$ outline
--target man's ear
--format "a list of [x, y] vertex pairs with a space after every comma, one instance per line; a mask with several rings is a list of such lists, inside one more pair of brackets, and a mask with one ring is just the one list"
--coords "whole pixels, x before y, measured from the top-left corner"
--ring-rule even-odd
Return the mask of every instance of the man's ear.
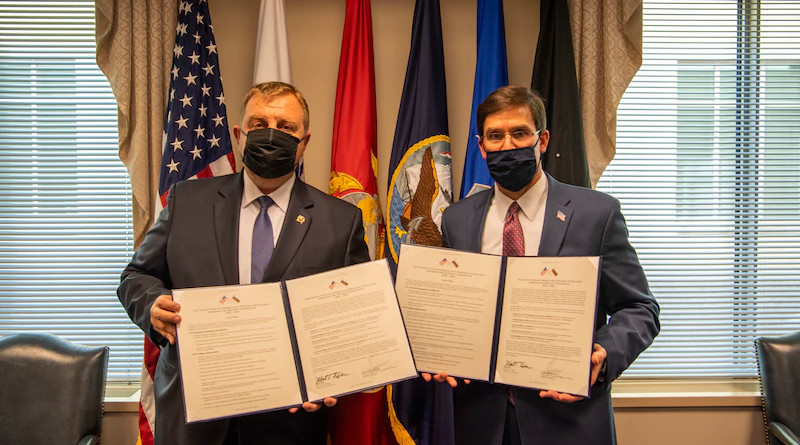
[[233, 128], [233, 134], [236, 141], [238, 143], [240, 138], [242, 134], [241, 129], [239, 125], [235, 125]]
[[539, 150], [542, 155], [546, 152], [548, 144], [549, 144], [549, 137], [550, 135], [549, 130], [544, 130], [541, 134], [539, 144]]
[[303, 157], [307, 146], [311, 136], [309, 131], [301, 140], [298, 145], [296, 156], [296, 160], [295, 163], [298, 164]]
[[477, 137], [478, 141], [478, 146], [480, 150], [482, 157], [485, 160], [487, 157], [486, 152], [483, 146], [483, 138], [479, 137]]

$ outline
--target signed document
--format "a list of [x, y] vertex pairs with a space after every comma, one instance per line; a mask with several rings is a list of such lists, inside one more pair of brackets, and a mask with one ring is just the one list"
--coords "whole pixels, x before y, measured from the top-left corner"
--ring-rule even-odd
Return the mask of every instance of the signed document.
[[512, 385], [551, 390], [583, 396], [589, 396], [591, 361], [598, 285], [599, 257], [507, 257], [506, 262], [505, 281], [494, 382]]
[[187, 423], [216, 419], [298, 406], [305, 401], [315, 401], [361, 391], [413, 377], [417, 375], [386, 260], [378, 260], [283, 282], [238, 286], [227, 286], [173, 290], [173, 299], [181, 304], [182, 321], [178, 326], [178, 347]]
[[563, 392], [588, 397], [600, 261], [600, 257], [507, 257], [404, 244], [399, 255], [396, 289], [418, 370], [431, 373], [446, 372], [450, 375], [516, 386]]
[[418, 376], [399, 308], [387, 262], [383, 259], [292, 280], [286, 281], [305, 386], [308, 400], [314, 401], [364, 390]]

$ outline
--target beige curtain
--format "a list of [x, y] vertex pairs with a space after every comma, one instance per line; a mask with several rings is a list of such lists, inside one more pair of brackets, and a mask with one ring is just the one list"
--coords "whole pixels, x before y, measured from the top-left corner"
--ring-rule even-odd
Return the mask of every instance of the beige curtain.
[[134, 247], [138, 247], [154, 219], [154, 206], [157, 196], [163, 141], [163, 127], [178, 10], [177, 0], [96, 0], [96, 29], [97, 63], [108, 79], [117, 101], [118, 109], [119, 147], [120, 158], [127, 168], [130, 177], [133, 199]]
[[588, 164], [593, 189], [606, 167], [614, 157], [616, 149], [616, 113], [621, 97], [642, 63], [642, 0], [569, 0], [576, 68], [580, 94]]

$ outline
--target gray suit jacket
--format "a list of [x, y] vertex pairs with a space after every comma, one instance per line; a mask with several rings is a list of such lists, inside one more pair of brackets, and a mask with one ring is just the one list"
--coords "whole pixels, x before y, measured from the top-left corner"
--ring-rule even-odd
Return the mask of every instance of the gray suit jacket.
[[[658, 319], [659, 307], [651, 293], [636, 254], [629, 242], [627, 229], [617, 200], [605, 194], [588, 189], [564, 184], [546, 175], [549, 185], [539, 256], [602, 256], [595, 339], [608, 353], [606, 373], [591, 389], [591, 398], [574, 403], [565, 403], [539, 398], [538, 391], [514, 388], [515, 408], [523, 444], [615, 444], [613, 414], [609, 392], [611, 384], [653, 340], [660, 328]], [[474, 382], [469, 385], [459, 385], [455, 393], [456, 415], [456, 443], [460, 445], [501, 445], [509, 390], [502, 385]], [[493, 190], [487, 190], [460, 201], [445, 210], [442, 226], [443, 244], [447, 247], [476, 252], [481, 251], [481, 236], [486, 215], [493, 196]]]
[[[238, 284], [238, 226], [243, 187], [242, 173], [232, 175], [181, 182], [174, 185], [169, 194], [167, 205], [122, 274], [118, 297], [132, 319], [154, 343], [162, 347], [154, 379], [156, 406], [155, 444], [160, 445], [223, 444], [230, 429], [230, 419], [185, 425], [182, 390], [176, 348], [151, 328], [149, 311], [154, 301], [160, 294], [171, 294], [171, 289]], [[297, 179], [294, 185], [283, 226], [272, 257], [265, 273], [265, 283], [300, 277], [369, 260], [360, 209], [348, 203], [327, 195]], [[326, 414], [324, 409], [312, 414], [301, 412], [290, 414], [284, 411], [240, 417], [237, 421], [239, 443], [302, 444], [325, 444]]]

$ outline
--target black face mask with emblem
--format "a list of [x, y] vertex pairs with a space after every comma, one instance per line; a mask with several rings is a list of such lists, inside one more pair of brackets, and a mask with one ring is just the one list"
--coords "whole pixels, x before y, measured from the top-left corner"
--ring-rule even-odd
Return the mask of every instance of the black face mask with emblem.
[[255, 174], [262, 178], [268, 179], [281, 177], [293, 171], [295, 164], [297, 149], [300, 139], [279, 130], [271, 128], [252, 130], [246, 134], [246, 141], [242, 160], [244, 165]]

